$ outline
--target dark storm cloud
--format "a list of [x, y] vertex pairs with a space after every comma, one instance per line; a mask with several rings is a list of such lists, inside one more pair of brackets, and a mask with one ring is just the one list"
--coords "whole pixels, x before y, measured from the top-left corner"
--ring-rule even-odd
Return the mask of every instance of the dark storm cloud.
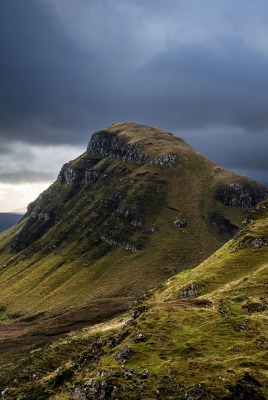
[[[253, 135], [240, 129], [235, 129], [231, 127], [220, 128], [212, 127], [204, 130], [192, 131], [188, 131], [188, 142], [205, 154], [211, 159], [217, 162], [224, 167], [236, 170], [252, 170], [253, 175], [258, 171], [267, 172], [267, 159], [268, 137], [267, 132], [260, 132]], [[210, 146], [207, 146], [207, 142], [209, 142]]]
[[[100, 40], [100, 50], [91, 42], [85, 47], [81, 38], [70, 39], [63, 28], [60, 20], [49, 4], [33, 0], [21, 1], [11, 0], [7, 2], [2, 0], [0, 18], [0, 46], [2, 57], [0, 68], [0, 115], [1, 119], [0, 130], [2, 136], [34, 142], [65, 143], [85, 140], [85, 133], [92, 127], [119, 119], [133, 119], [151, 123], [156, 122], [166, 128], [177, 127], [190, 129], [215, 124], [235, 125], [253, 132], [260, 129], [266, 129], [268, 122], [268, 102], [266, 93], [268, 88], [268, 56], [257, 49], [251, 48], [241, 39], [234, 38], [214, 37], [208, 42], [195, 44], [182, 44], [172, 43], [157, 56], [147, 60], [145, 55], [133, 52], [132, 48], [138, 40], [133, 33], [133, 25], [128, 30], [126, 24], [119, 17], [138, 21], [138, 17], [128, 13], [123, 14], [110, 9], [115, 20], [111, 26], [101, 28], [101, 15], [97, 15], [96, 31], [96, 40]], [[101, 47], [106, 39], [112, 43], [117, 42], [109, 55], [108, 49]], [[104, 12], [109, 3], [101, 1], [99, 11], [104, 13], [104, 23], [108, 24], [107, 16]], [[138, 54], [145, 61], [145, 65], [140, 66], [135, 58]], [[88, 10], [93, 14], [97, 7], [97, 2]], [[135, 69], [130, 68], [131, 63], [138, 63]], [[85, 2], [78, 2], [78, 7], [85, 6]], [[141, 11], [148, 14], [148, 6]], [[156, 4], [162, 12], [161, 2]], [[136, 6], [139, 2], [129, 2]], [[100, 52], [107, 50], [106, 56]], [[90, 29], [88, 34], [93, 35]]]
[[163, 121], [167, 124], [171, 124], [174, 128], [178, 127], [187, 129], [200, 128], [211, 125], [230, 125], [244, 129], [245, 131], [256, 132], [268, 128], [268, 99], [267, 95], [268, 85], [268, 57], [259, 51], [248, 47], [241, 41], [234, 41], [219, 39], [210, 45], [189, 46], [177, 49], [172, 49], [160, 55], [141, 71], [137, 77], [139, 84], [135, 86], [142, 88], [140, 92], [141, 98], [147, 98], [146, 113], [158, 116], [159, 122]]
[[36, 183], [41, 181], [48, 182], [52, 181], [55, 178], [53, 173], [39, 171], [35, 171], [24, 169], [23, 169], [18, 172], [6, 172], [0, 173], [0, 182], [3, 183], [16, 183], [16, 184], [28, 182], [26, 183]]
[[[75, 0], [0, 0], [0, 165], [0, 180], [9, 179], [1, 157], [10, 155], [10, 160], [15, 160], [11, 147], [18, 142], [39, 145], [83, 144], [85, 149], [91, 132], [117, 121], [131, 120], [160, 127], [180, 135], [209, 156], [227, 167], [268, 171], [268, 164], [263, 149], [267, 146], [268, 124], [268, 56], [267, 25], [268, 7], [265, 1], [254, 2], [247, 0], [232, 2], [208, 0], [201, 1], [172, 0], [168, 1], [114, 0]], [[36, 178], [38, 163], [41, 180], [47, 179], [52, 170], [43, 171], [35, 153], [28, 160], [28, 166], [24, 174], [27, 180]], [[17, 180], [21, 179], [23, 168], [16, 168]], [[23, 153], [15, 155], [23, 162]], [[15, 180], [15, 175], [10, 175], [10, 180]]]
[[[96, 70], [93, 61], [94, 55], [85, 53], [73, 45], [71, 41], [64, 36], [58, 28], [56, 18], [50, 7], [33, 0], [28, 0], [24, 2], [16, 0], [0, 1], [1, 8], [0, 17], [0, 49], [1, 53], [0, 74], [0, 133], [2, 137], [35, 142], [55, 143], [70, 142], [81, 139], [81, 131], [90, 119], [90, 113], [94, 113], [94, 96], [96, 92], [94, 85]], [[85, 92], [85, 86], [89, 78], [91, 82], [90, 90]]]

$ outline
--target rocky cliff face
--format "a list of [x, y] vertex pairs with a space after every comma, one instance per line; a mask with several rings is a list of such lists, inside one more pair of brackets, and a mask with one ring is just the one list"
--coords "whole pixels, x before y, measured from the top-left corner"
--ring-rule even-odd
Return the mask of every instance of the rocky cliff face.
[[103, 130], [92, 135], [92, 137], [88, 146], [88, 150], [92, 150], [103, 157], [116, 157], [128, 162], [133, 162], [139, 165], [142, 165], [149, 161], [149, 156], [141, 151], [142, 141], [135, 141], [134, 143], [128, 144], [126, 140], [122, 137], [120, 137], [115, 133]]
[[228, 206], [233, 207], [250, 208], [254, 206], [258, 203], [267, 199], [268, 197], [268, 190], [263, 187], [257, 187], [253, 184], [245, 183], [240, 183], [236, 182], [231, 184], [220, 187], [215, 194], [215, 198], [223, 203]]
[[126, 137], [119, 135], [120, 131], [118, 132], [110, 132], [106, 130], [102, 130], [93, 134], [88, 146], [88, 150], [91, 150], [103, 157], [112, 157], [119, 158], [126, 162], [132, 162], [138, 165], [143, 165], [147, 163], [160, 165], [162, 167], [171, 167], [175, 165], [179, 162], [178, 156], [175, 154], [166, 154], [159, 156], [151, 157], [150, 155], [143, 151], [143, 140], [138, 140], [128, 144]]

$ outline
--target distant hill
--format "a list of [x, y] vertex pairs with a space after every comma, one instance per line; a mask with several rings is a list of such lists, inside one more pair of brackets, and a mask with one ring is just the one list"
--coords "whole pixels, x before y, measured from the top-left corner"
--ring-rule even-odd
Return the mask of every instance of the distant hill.
[[22, 217], [22, 214], [16, 213], [0, 213], [0, 232], [1, 232], [9, 228], [19, 222], [19, 221]]

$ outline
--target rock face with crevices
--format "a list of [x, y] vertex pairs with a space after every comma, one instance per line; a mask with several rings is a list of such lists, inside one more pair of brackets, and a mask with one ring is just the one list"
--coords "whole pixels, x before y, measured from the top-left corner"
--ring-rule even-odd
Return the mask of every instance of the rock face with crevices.
[[157, 164], [164, 168], [171, 167], [175, 165], [179, 162], [179, 157], [175, 154], [166, 154], [158, 156], [152, 157], [148, 154], [142, 150], [143, 144], [143, 140], [138, 140], [131, 143], [128, 143], [125, 137], [121, 136], [116, 132], [111, 132], [107, 130], [103, 130], [93, 134], [88, 146], [88, 150], [92, 150], [103, 157], [111, 157], [118, 158], [126, 162], [133, 162], [138, 165], [143, 165], [147, 163], [152, 164]]
[[103, 157], [112, 157], [119, 158], [125, 161], [129, 162], [133, 162], [139, 165], [142, 165], [149, 161], [149, 156], [141, 151], [142, 141], [136, 141], [130, 144], [128, 144], [126, 140], [115, 133], [104, 130], [98, 132], [93, 134], [88, 146], [88, 150], [92, 150]]
[[268, 192], [265, 187], [261, 188], [257, 187], [253, 184], [245, 183], [241, 183], [235, 182], [228, 185], [223, 186], [219, 188], [215, 194], [215, 199], [221, 201], [222, 203], [231, 207], [250, 208], [254, 206], [258, 203], [267, 199], [268, 197]]

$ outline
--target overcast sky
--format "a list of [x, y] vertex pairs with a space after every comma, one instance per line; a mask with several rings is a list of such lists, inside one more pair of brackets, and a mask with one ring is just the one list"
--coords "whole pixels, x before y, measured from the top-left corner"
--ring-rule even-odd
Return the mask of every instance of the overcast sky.
[[129, 121], [156, 126], [174, 133], [223, 166], [248, 175], [263, 182], [268, 182], [268, 1], [262, 0], [71, 0], [0, 0], [0, 212], [25, 206], [55, 179], [62, 164], [84, 152], [92, 133], [114, 122]]

